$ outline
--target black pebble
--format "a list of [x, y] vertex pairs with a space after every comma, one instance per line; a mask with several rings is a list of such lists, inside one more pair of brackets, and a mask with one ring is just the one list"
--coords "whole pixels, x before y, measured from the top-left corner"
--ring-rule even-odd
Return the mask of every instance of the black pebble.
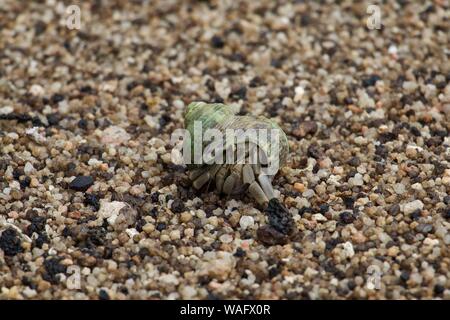
[[345, 224], [349, 224], [353, 222], [355, 219], [352, 213], [347, 211], [346, 212], [342, 212], [339, 217], [340, 221]]
[[98, 198], [95, 194], [87, 193], [85, 195], [84, 204], [86, 205], [90, 205], [96, 210], [94, 211], [98, 211], [100, 207], [99, 199]]
[[35, 23], [34, 28], [35, 36], [38, 36], [46, 31], [47, 26], [47, 24], [40, 20]]
[[234, 256], [239, 257], [244, 257], [246, 254], [246, 252], [241, 248], [239, 246], [234, 254]]
[[52, 103], [56, 104], [57, 103], [58, 103], [64, 100], [64, 96], [60, 94], [54, 94], [51, 98]]
[[70, 182], [69, 187], [71, 189], [78, 191], [86, 191], [89, 187], [93, 185], [94, 181], [94, 179], [90, 176], [79, 176], [74, 179], [74, 180]]
[[45, 261], [44, 260], [44, 265], [46, 272], [46, 274], [42, 277], [46, 280], [49, 281], [54, 284], [58, 282], [56, 275], [60, 273], [66, 273], [66, 271], [67, 267], [61, 264], [60, 265], [61, 258], [55, 257], [57, 258], [51, 258]]
[[418, 137], [421, 136], [421, 132], [420, 131], [417, 127], [413, 126], [410, 127], [410, 131], [414, 136]]
[[347, 209], [353, 209], [355, 200], [353, 197], [348, 197], [344, 196], [343, 198], [342, 196], [342, 199]]
[[160, 222], [162, 223], [158, 223], [156, 227], [156, 228], [158, 231], [162, 231], [162, 230], [166, 229], [166, 223]]
[[447, 219], [448, 221], [450, 218], [450, 207], [448, 208], [444, 211], [443, 217]]
[[408, 281], [410, 277], [410, 273], [407, 271], [403, 271], [400, 276], [400, 278], [403, 282], [407, 282]]
[[180, 213], [184, 211], [185, 211], [185, 206], [182, 200], [177, 198], [177, 199], [174, 200], [171, 206], [172, 211], [175, 213]]
[[216, 35], [211, 38], [211, 44], [214, 48], [218, 48], [219, 49], [224, 47], [225, 43], [221, 37]]
[[80, 129], [86, 130], [87, 128], [88, 123], [87, 120], [83, 119], [81, 119], [77, 122], [79, 123], [77, 124]]
[[421, 211], [422, 210], [419, 209], [415, 210], [415, 211], [411, 213], [411, 218], [414, 220], [418, 220], [421, 216]]
[[149, 214], [151, 217], [156, 218], [158, 215], [158, 209], [155, 207], [154, 207], [150, 210]]
[[450, 195], [448, 195], [444, 197], [443, 200], [445, 204], [449, 205], [450, 203]]
[[377, 81], [381, 80], [381, 78], [377, 75], [374, 74], [369, 76], [364, 77], [362, 81], [362, 85], [365, 87], [373, 86], [375, 85]]
[[320, 205], [319, 209], [321, 214], [324, 214], [328, 212], [329, 210], [329, 205], [327, 204], [323, 204], [321, 205]]
[[283, 234], [283, 235], [287, 235], [291, 234], [294, 230], [294, 226], [295, 224], [289, 211], [275, 198], [272, 198], [269, 202], [266, 212], [270, 226], [271, 226], [279, 232]]
[[273, 267], [269, 269], [269, 278], [271, 279], [275, 277], [279, 274], [280, 274], [281, 271], [279, 267]]
[[397, 215], [400, 211], [400, 205], [398, 204], [393, 204], [395, 205], [390, 206], [388, 210], [388, 213], [392, 215]]
[[348, 162], [348, 164], [354, 167], [358, 167], [361, 163], [360, 159], [358, 158], [360, 157], [354, 156], [356, 157], [352, 157]]
[[440, 295], [445, 291], [445, 287], [441, 285], [437, 284], [436, 284], [434, 288], [434, 293], [438, 295]]
[[153, 192], [150, 197], [151, 197], [152, 204], [153, 203], [158, 203], [159, 201], [159, 197], [160, 193], [157, 191], [155, 192]]
[[104, 289], [100, 289], [99, 292], [99, 299], [102, 300], [109, 300], [110, 298], [108, 294]]
[[88, 85], [81, 87], [80, 90], [81, 93], [89, 94], [93, 92], [92, 87], [91, 87]]
[[47, 120], [50, 126], [53, 126], [58, 124], [60, 120], [60, 115], [57, 113], [53, 113], [48, 115], [47, 116]]
[[19, 180], [20, 186], [22, 190], [28, 187], [29, 187], [29, 186], [31, 182], [31, 178], [27, 176], [22, 177], [24, 178], [19, 178]]
[[0, 247], [3, 251], [6, 256], [14, 256], [19, 253], [23, 251], [19, 237], [17, 231], [11, 228], [8, 228], [1, 233], [0, 240]]

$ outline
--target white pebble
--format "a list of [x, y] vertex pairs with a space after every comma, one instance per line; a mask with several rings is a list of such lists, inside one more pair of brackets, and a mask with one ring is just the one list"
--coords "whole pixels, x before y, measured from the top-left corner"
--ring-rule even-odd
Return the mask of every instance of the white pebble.
[[406, 214], [410, 214], [419, 209], [422, 210], [424, 206], [424, 204], [419, 200], [414, 200], [414, 201], [404, 204], [403, 207], [402, 211]]
[[396, 193], [400, 195], [406, 192], [406, 190], [405, 186], [401, 183], [396, 183], [393, 188]]
[[345, 256], [349, 258], [353, 257], [355, 253], [354, 250], [353, 246], [351, 242], [348, 241], [343, 244], [343, 248], [345, 253]]
[[242, 216], [240, 219], [239, 223], [241, 228], [244, 230], [250, 227], [250, 228], [253, 227], [254, 223], [254, 218], [250, 216]]
[[5, 106], [5, 107], [0, 108], [0, 115], [4, 115], [12, 113], [14, 111], [13, 107], [9, 106]]
[[43, 96], [45, 92], [43, 87], [37, 84], [33, 84], [35, 85], [32, 85], [29, 91], [33, 96]]
[[224, 234], [219, 237], [221, 238], [219, 238], [222, 243], [228, 243], [232, 242], [233, 238], [231, 235], [227, 234]]
[[35, 170], [33, 166], [30, 162], [27, 162], [24, 167], [24, 173], [27, 175], [31, 173]]

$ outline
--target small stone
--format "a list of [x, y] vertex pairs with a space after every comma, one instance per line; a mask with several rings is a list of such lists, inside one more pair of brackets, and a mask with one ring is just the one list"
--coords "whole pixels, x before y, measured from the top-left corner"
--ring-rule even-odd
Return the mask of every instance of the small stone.
[[299, 102], [301, 101], [304, 95], [305, 91], [305, 90], [302, 86], [298, 86], [293, 90], [295, 91], [294, 102], [298, 103]]
[[86, 191], [89, 187], [93, 185], [94, 181], [95, 180], [91, 177], [93, 176], [79, 176], [70, 182], [69, 187], [71, 189], [78, 191]]
[[172, 241], [173, 240], [179, 240], [181, 236], [180, 231], [178, 230], [174, 230], [172, 231], [171, 231], [169, 235]]
[[396, 257], [399, 253], [400, 250], [399, 249], [397, 246], [394, 246], [390, 247], [387, 251], [388, 256], [392, 257]]
[[288, 241], [288, 237], [271, 226], [266, 225], [261, 227], [257, 230], [257, 235], [258, 241], [262, 242], [263, 244], [271, 246], [276, 245], [282, 245], [287, 243]]
[[248, 228], [252, 228], [254, 224], [254, 218], [251, 216], [247, 216], [245, 215], [241, 217], [239, 221], [239, 224], [242, 229], [245, 230]]
[[134, 225], [136, 221], [137, 215], [137, 211], [128, 204], [124, 202], [114, 201], [110, 202], [102, 201], [98, 215], [101, 218], [106, 219], [109, 224], [113, 226], [115, 230], [119, 231], [123, 231], [129, 227]]
[[180, 199], [176, 198], [178, 199], [174, 199], [171, 206], [171, 210], [175, 213], [183, 213], [181, 212], [185, 211], [185, 206], [184, 202]]
[[102, 144], [104, 144], [108, 146], [117, 146], [125, 143], [129, 141], [131, 137], [130, 136], [123, 128], [116, 126], [110, 126], [105, 130], [103, 131], [101, 139]]
[[426, 224], [420, 223], [416, 228], [417, 231], [425, 235], [429, 233], [433, 230], [433, 226], [430, 224]]
[[417, 210], [422, 210], [424, 206], [424, 204], [419, 200], [414, 200], [414, 201], [404, 204], [402, 210], [405, 214], [410, 214]]
[[182, 212], [180, 216], [180, 221], [183, 223], [185, 223], [189, 222], [192, 218], [192, 214], [188, 212]]
[[340, 222], [342, 222], [344, 224], [348, 224], [352, 223], [355, 219], [355, 218], [351, 212], [345, 211], [347, 212], [342, 212], [339, 216]]
[[351, 186], [360, 186], [364, 185], [363, 177], [360, 173], [356, 173], [354, 177], [350, 178], [349, 181], [348, 181]]
[[375, 86], [373, 85], [375, 85], [377, 81], [381, 80], [381, 79], [378, 75], [374, 74], [367, 76], [363, 78], [362, 83], [363, 87]]
[[4, 106], [6, 107], [1, 107], [0, 110], [0, 115], [6, 115], [12, 113], [14, 111], [13, 107], [9, 106]]
[[180, 292], [182, 299], [187, 300], [191, 300], [197, 295], [197, 291], [194, 287], [190, 286], [183, 286], [180, 291]]
[[153, 224], [149, 223], [145, 224], [142, 228], [143, 231], [148, 234], [152, 233], [155, 229], [155, 226]]
[[233, 239], [234, 238], [230, 235], [228, 234], [224, 234], [220, 236], [219, 239], [222, 243], [231, 243]]
[[34, 169], [33, 165], [29, 162], [27, 162], [24, 167], [24, 173], [27, 175], [31, 174], [35, 169]]
[[294, 184], [294, 189], [299, 192], [302, 193], [306, 190], [306, 186], [305, 188], [304, 184], [297, 182], [295, 183]]
[[41, 86], [37, 84], [33, 84], [30, 89], [29, 92], [34, 96], [43, 96], [45, 93], [44, 88]]
[[99, 300], [110, 300], [110, 298], [106, 290], [102, 289], [100, 289], [98, 294], [99, 298]]
[[394, 191], [398, 194], [400, 195], [406, 192], [406, 190], [405, 186], [401, 183], [396, 183], [393, 187]]
[[231, 272], [234, 270], [235, 264], [235, 259], [231, 253], [222, 251], [219, 251], [212, 257], [206, 261], [202, 262], [199, 269], [199, 276], [209, 276], [216, 279], [220, 281], [226, 280]]
[[316, 122], [312, 121], [305, 121], [301, 123], [298, 128], [297, 128], [292, 132], [294, 136], [295, 136], [298, 138], [303, 138], [307, 136], [309, 134], [313, 135], [317, 132], [318, 128], [318, 126]]
[[8, 228], [1, 233], [0, 238], [0, 249], [3, 250], [4, 254], [7, 256], [14, 256], [19, 253], [23, 251], [22, 246], [21, 248], [21, 243], [18, 232], [14, 229], [10, 228]]
[[398, 204], [394, 204], [389, 207], [388, 212], [390, 215], [394, 215], [394, 216], [398, 214], [400, 211], [400, 205]]
[[215, 48], [220, 49], [224, 47], [225, 43], [223, 39], [219, 36], [218, 35], [214, 35], [211, 39], [211, 45]]
[[353, 257], [355, 253], [354, 250], [353, 246], [351, 242], [348, 241], [343, 244], [343, 246], [344, 252], [346, 257], [349, 258]]
[[327, 221], [327, 218], [321, 214], [319, 213], [315, 214], [311, 217], [315, 220], [320, 222], [325, 221]]

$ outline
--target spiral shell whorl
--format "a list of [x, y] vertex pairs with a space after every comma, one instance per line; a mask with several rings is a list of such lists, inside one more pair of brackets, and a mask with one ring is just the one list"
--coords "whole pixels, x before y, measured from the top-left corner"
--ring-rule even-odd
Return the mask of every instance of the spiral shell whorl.
[[[253, 116], [236, 116], [237, 110], [230, 106], [218, 103], [210, 104], [202, 102], [193, 102], [188, 105], [185, 115], [185, 127], [193, 138], [197, 133], [194, 129], [194, 121], [201, 121], [203, 130], [212, 129], [217, 129], [224, 131], [227, 129], [278, 129], [280, 134], [279, 137], [280, 147], [279, 154], [275, 155], [279, 157], [279, 164], [282, 165], [286, 162], [288, 151], [288, 143], [287, 138], [282, 129], [273, 121], [261, 116], [257, 117]], [[263, 150], [268, 151], [268, 146], [263, 146]], [[205, 141], [203, 147], [207, 145]]]

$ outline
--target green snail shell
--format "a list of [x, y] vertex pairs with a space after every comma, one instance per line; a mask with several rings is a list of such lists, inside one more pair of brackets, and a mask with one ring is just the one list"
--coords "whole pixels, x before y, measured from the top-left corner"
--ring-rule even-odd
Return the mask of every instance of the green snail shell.
[[[203, 130], [210, 129], [217, 129], [223, 132], [227, 129], [279, 129], [279, 144], [280, 148], [277, 156], [279, 156], [279, 165], [281, 166], [285, 164], [289, 150], [287, 137], [283, 131], [274, 121], [261, 116], [239, 116], [235, 114], [237, 110], [227, 105], [219, 103], [210, 104], [202, 102], [193, 102], [188, 105], [185, 115], [185, 127], [188, 131], [191, 137], [195, 137], [194, 122], [197, 121], [201, 121]], [[194, 165], [192, 164], [188, 166], [188, 169], [194, 169], [204, 165]], [[203, 149], [209, 143], [205, 141], [203, 143]], [[193, 150], [193, 142], [190, 149]], [[268, 148], [263, 148], [267, 150]]]

